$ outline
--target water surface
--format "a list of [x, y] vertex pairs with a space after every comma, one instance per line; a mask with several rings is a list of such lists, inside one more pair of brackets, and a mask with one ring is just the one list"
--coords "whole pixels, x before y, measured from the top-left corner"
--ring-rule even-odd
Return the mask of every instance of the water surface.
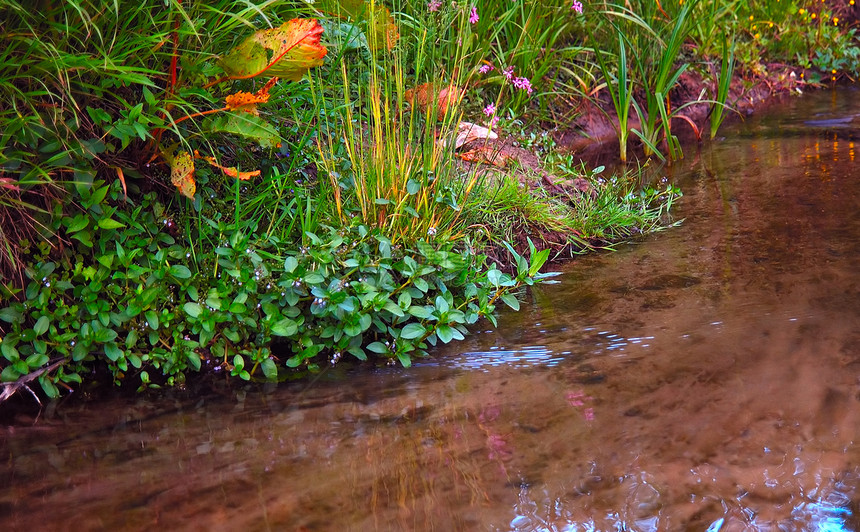
[[709, 530], [860, 530], [860, 450], [855, 443], [860, 425], [860, 184], [850, 118], [860, 113], [857, 90], [809, 94], [727, 132], [728, 139], [688, 151], [685, 161], [661, 172], [686, 192], [675, 213], [684, 224], [610, 253], [591, 255], [561, 266], [560, 282], [530, 291], [520, 313], [503, 313], [496, 331], [484, 323], [476, 335], [440, 350], [411, 369], [364, 369], [348, 375], [339, 366], [316, 381], [192, 398], [138, 398], [88, 405], [66, 401], [46, 411], [34, 425], [26, 419], [0, 429], [0, 527], [4, 530], [151, 530], [156, 527], [197, 530]]

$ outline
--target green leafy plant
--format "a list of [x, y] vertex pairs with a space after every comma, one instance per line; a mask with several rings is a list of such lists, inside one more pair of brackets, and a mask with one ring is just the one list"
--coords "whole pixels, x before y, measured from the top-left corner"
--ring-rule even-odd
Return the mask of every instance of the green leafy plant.
[[56, 218], [56, 230], [74, 243], [61, 258], [50, 259], [43, 248], [28, 275], [25, 302], [13, 303], [0, 310], [7, 331], [0, 344], [0, 379], [7, 390], [37, 380], [48, 397], [81, 381], [81, 374], [96, 366], [104, 366], [118, 385], [135, 374], [143, 387], [184, 383], [188, 373], [219, 367], [242, 379], [263, 378], [274, 380], [287, 367], [305, 367], [315, 372], [325, 360], [335, 364], [346, 352], [363, 361], [373, 356], [409, 365], [413, 357], [424, 355], [429, 345], [463, 338], [468, 326], [484, 316], [492, 321], [496, 300], [518, 307], [510, 292], [544, 277], [538, 272], [550, 252], [533, 250], [530, 260], [514, 254], [518, 272], [512, 277], [486, 264], [486, 257], [455, 249], [453, 243], [443, 240], [417, 241], [414, 248], [393, 245], [381, 232], [360, 225], [308, 235], [309, 245], [284, 257], [275, 256], [272, 241], [255, 239], [255, 227], [235, 227], [210, 220], [207, 225], [223, 239], [223, 244], [197, 257], [198, 271], [189, 268], [191, 249], [164, 230], [164, 209], [151, 195], [127, 212], [110, 205], [122, 197], [121, 188], [96, 181], [91, 189], [82, 192], [81, 213]]

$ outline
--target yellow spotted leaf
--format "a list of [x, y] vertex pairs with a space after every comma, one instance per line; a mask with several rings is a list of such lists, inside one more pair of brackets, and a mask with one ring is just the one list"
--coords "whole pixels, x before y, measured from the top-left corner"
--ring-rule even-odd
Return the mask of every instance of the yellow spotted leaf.
[[168, 159], [171, 167], [171, 182], [179, 191], [183, 195], [193, 200], [196, 189], [196, 184], [194, 178], [194, 163], [191, 153], [183, 151]]
[[319, 43], [323, 28], [316, 19], [293, 19], [276, 28], [258, 31], [251, 35], [219, 61], [219, 65], [232, 79], [246, 79], [265, 74], [269, 76], [278, 76], [297, 82], [309, 69], [322, 64], [327, 49]]

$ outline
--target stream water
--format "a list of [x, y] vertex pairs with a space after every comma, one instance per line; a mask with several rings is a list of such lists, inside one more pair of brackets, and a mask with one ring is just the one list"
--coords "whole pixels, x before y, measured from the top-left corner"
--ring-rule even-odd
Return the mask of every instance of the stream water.
[[661, 172], [685, 191], [674, 213], [684, 224], [608, 253], [590, 255], [560, 266], [559, 282], [530, 291], [520, 313], [503, 313], [498, 325], [438, 351], [411, 369], [333, 369], [316, 380], [200, 397], [136, 398], [94, 403], [66, 402], [0, 429], [0, 530], [151, 530], [157, 527], [196, 530], [505, 530], [634, 531], [860, 530], [860, 355], [860, 173], [856, 172], [853, 118], [860, 110], [860, 91], [843, 89], [806, 95], [728, 130], [728, 139], [687, 150], [687, 159]]

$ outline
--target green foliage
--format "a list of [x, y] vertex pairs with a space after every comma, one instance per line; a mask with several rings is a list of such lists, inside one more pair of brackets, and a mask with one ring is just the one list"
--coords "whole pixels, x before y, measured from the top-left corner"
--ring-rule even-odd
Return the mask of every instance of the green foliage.
[[0, 378], [7, 383], [61, 361], [54, 371], [39, 374], [39, 382], [47, 396], [57, 396], [57, 385], [81, 382], [81, 375], [97, 365], [105, 365], [118, 385], [135, 373], [143, 386], [174, 385], [204, 367], [219, 367], [244, 380], [255, 378], [274, 380], [290, 366], [318, 370], [325, 359], [335, 364], [344, 353], [363, 361], [371, 357], [396, 360], [407, 367], [414, 356], [423, 356], [428, 346], [463, 338], [468, 326], [485, 316], [492, 321], [497, 299], [513, 307], [519, 306], [509, 292], [541, 278], [539, 270], [549, 253], [533, 251], [530, 261], [515, 254], [518, 271], [513, 277], [487, 266], [485, 257], [455, 250], [452, 242], [418, 240], [412, 248], [394, 245], [381, 233], [359, 225], [307, 235], [310, 245], [278, 257], [271, 241], [256, 238], [253, 226], [237, 229], [212, 221], [207, 225], [223, 239], [222, 246], [198, 252], [195, 266], [190, 247], [164, 230], [164, 209], [151, 195], [127, 210], [111, 206], [122, 198], [119, 188], [98, 181], [82, 193], [82, 211], [75, 215], [57, 217], [55, 230], [75, 244], [55, 260], [41, 253], [27, 273], [26, 301], [0, 309], [0, 319], [8, 323], [8, 332], [0, 343]]
[[[628, 236], [634, 229], [654, 230], [676, 191], [635, 193], [631, 179], [599, 187], [597, 175], [568, 161], [558, 175], [591, 179], [598, 193], [563, 199], [524, 189], [513, 178], [487, 183], [457, 162], [449, 142], [465, 112], [462, 99], [490, 96], [509, 113], [543, 104], [561, 78], [588, 78], [589, 65], [564, 67], [564, 61], [580, 61], [585, 20], [560, 1], [478, 2], [479, 22], [470, 23], [470, 6], [442, 4], [436, 13], [417, 1], [368, 11], [366, 2], [348, 0], [295, 6], [295, 2], [169, 2], [156, 11], [147, 3], [116, 2], [105, 7], [91, 0], [45, 3], [42, 10], [28, 10], [17, 0], [0, 0], [11, 42], [0, 64], [0, 94], [9, 105], [0, 107], [0, 169], [0, 207], [39, 209], [40, 239], [18, 239], [26, 277], [19, 300], [0, 309], [0, 380], [6, 383], [35, 378], [49, 397], [101, 368], [118, 383], [131, 382], [143, 388], [182, 384], [194, 372], [217, 369], [241, 380], [276, 380], [336, 363], [344, 356], [409, 364], [435, 344], [461, 339], [481, 317], [490, 320], [499, 301], [517, 310], [516, 290], [537, 281], [550, 252], [530, 245], [527, 259], [507, 244], [515, 274], [505, 274], [474, 251], [465, 236], [471, 223], [493, 228], [495, 243], [535, 224], [568, 233], [571, 243]], [[274, 64], [298, 49], [285, 42], [285, 20], [308, 15], [327, 17], [306, 32], [323, 35], [329, 50], [323, 64], [299, 82], [263, 86], [237, 79], [282, 74], [294, 80], [301, 76], [293, 64]], [[170, 171], [158, 155], [178, 160], [171, 178], [196, 177], [193, 202], [166, 200], [154, 193]], [[251, 182], [221, 178], [240, 170], [261, 169]], [[26, 194], [54, 184], [39, 208]], [[310, 46], [297, 55], [321, 60], [320, 47]], [[478, 79], [477, 66], [493, 63], [497, 69]], [[431, 105], [446, 89], [451, 97], [446, 105]], [[501, 72], [503, 67], [515, 68], [510, 80]], [[539, 97], [528, 98], [533, 82]]]

